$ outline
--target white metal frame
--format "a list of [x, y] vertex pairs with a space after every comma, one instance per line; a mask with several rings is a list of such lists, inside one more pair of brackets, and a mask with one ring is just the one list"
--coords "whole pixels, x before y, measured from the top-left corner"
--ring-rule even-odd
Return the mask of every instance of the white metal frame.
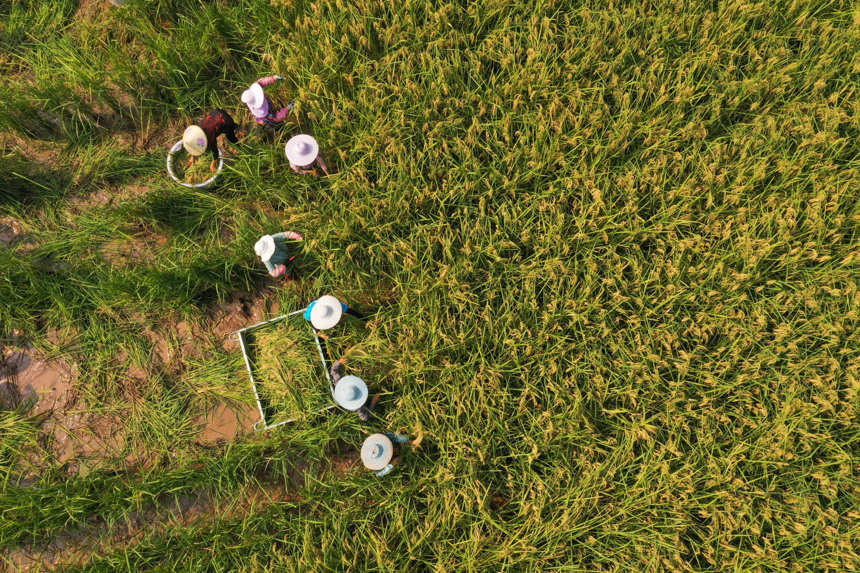
[[[245, 333], [264, 327], [268, 325], [288, 318], [295, 315], [304, 313], [307, 309], [301, 309], [232, 332], [228, 335], [232, 340], [237, 340], [240, 344], [257, 406], [261, 419], [253, 426], [256, 431], [264, 431], [297, 421], [295, 417], [273, 424], [267, 422], [254, 375], [245, 339]], [[319, 337], [315, 329], [308, 325], [310, 329], [317, 348], [329, 387], [330, 392], [333, 397], [334, 388]], [[319, 413], [335, 408], [337, 404], [332, 404], [317, 411]]]

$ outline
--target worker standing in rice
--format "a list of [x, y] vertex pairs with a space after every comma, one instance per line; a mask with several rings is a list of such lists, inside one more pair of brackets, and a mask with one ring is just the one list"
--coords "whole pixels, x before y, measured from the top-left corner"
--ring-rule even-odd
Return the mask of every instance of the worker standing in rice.
[[375, 473], [378, 477], [382, 477], [390, 472], [399, 460], [400, 447], [409, 441], [407, 436], [391, 432], [372, 434], [366, 438], [361, 449], [361, 458], [365, 467]]
[[[349, 314], [359, 319], [365, 320], [365, 316], [341, 301], [331, 295], [325, 295], [310, 303], [303, 314], [304, 318], [310, 323], [315, 335], [324, 340], [329, 336], [321, 331], [330, 329], [337, 325], [344, 313]], [[321, 343], [319, 347], [324, 361], [327, 365], [330, 361], [326, 343]]]
[[329, 329], [338, 324], [343, 314], [346, 313], [363, 320], [366, 317], [342, 301], [331, 295], [325, 295], [309, 304], [304, 313], [304, 318], [310, 322], [316, 332]]
[[263, 88], [270, 86], [284, 79], [280, 76], [274, 75], [259, 79], [243, 92], [241, 99], [247, 106], [257, 124], [271, 132], [280, 128], [285, 120], [295, 107], [294, 101], [288, 102], [286, 107], [279, 107], [266, 95]]
[[285, 148], [285, 153], [291, 168], [295, 172], [301, 174], [311, 174], [319, 177], [315, 164], [327, 175], [329, 175], [329, 171], [326, 163], [319, 152], [319, 146], [315, 138], [307, 134], [299, 134], [287, 141]]
[[349, 411], [355, 411], [362, 421], [368, 421], [371, 415], [371, 411], [376, 405], [379, 399], [379, 393], [371, 399], [370, 404], [366, 405], [369, 393], [366, 383], [360, 378], [355, 375], [343, 375], [343, 369], [348, 359], [344, 356], [335, 362], [330, 369], [331, 380], [334, 385], [333, 396], [338, 405]]

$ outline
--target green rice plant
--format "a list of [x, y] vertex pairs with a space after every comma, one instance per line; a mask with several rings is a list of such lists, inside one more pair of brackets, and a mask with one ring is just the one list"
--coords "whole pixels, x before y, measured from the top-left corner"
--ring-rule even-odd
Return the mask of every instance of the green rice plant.
[[[80, 533], [59, 564], [84, 570], [614, 570], [856, 570], [857, 470], [857, 221], [858, 203], [857, 8], [847, 2], [728, 2], [713, 4], [486, 3], [247, 0], [209, 3], [163, 0], [93, 11], [88, 4], [15, 2], [0, 7], [0, 100], [0, 241], [0, 273], [0, 337], [27, 340], [47, 356], [72, 363], [79, 408], [128, 419], [127, 440], [145, 463], [106, 458], [86, 475], [50, 460], [44, 427], [20, 413], [3, 413], [0, 541], [4, 557]], [[331, 358], [349, 353], [349, 368], [382, 396], [369, 424], [338, 410], [218, 446], [198, 446], [191, 422], [213, 402], [253, 404], [240, 352], [222, 341], [223, 331], [252, 323], [275, 302], [290, 312], [329, 291], [370, 315], [365, 327], [330, 330]], [[192, 192], [170, 183], [163, 168], [164, 155], [183, 129], [216, 105], [229, 111], [247, 132], [214, 188]], [[278, 96], [296, 101], [303, 129], [314, 134], [335, 174], [327, 178], [300, 177], [289, 170], [282, 149], [294, 125], [269, 138], [258, 130], [238, 98], [249, 83], [272, 72], [286, 77]], [[357, 451], [368, 432], [405, 432], [420, 445], [406, 447], [394, 471], [382, 480], [359, 467]], [[273, 281], [251, 249], [262, 233], [301, 231], [293, 282]], [[170, 519], [159, 514], [179, 496], [214, 498], [213, 506]], [[155, 332], [190, 347], [186, 359], [160, 365]], [[156, 513], [133, 541], [116, 534], [116, 527], [140, 511]], [[179, 322], [193, 333], [179, 342]], [[330, 399], [319, 371], [322, 404]], [[41, 477], [24, 487], [27, 470]]]

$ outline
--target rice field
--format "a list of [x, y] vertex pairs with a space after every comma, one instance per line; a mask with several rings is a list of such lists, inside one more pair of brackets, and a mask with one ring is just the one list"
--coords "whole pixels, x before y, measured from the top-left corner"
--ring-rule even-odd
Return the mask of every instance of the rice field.
[[[860, 216], [860, 4], [845, 1], [601, 2], [374, 2], [366, 0], [129, 0], [122, 8], [96, 0], [7, 0], [0, 5], [0, 557], [10, 571], [856, 571], [860, 566], [860, 341], [858, 331]], [[369, 314], [366, 325], [341, 337], [335, 350], [382, 397], [370, 423], [339, 409], [264, 433], [252, 431], [256, 406], [233, 331], [306, 305], [329, 293]], [[181, 188], [165, 173], [165, 154], [188, 126], [216, 107], [229, 111], [244, 134], [213, 188]], [[238, 97], [253, 80], [273, 74], [284, 76], [276, 98], [296, 101], [296, 113], [274, 137], [261, 134]], [[379, 480], [357, 460], [367, 434], [395, 430], [413, 439], [392, 473]], [[261, 234], [300, 231], [290, 282], [270, 277], [252, 249]], [[294, 174], [284, 156], [284, 141], [300, 131], [314, 134], [333, 175], [320, 179]]]

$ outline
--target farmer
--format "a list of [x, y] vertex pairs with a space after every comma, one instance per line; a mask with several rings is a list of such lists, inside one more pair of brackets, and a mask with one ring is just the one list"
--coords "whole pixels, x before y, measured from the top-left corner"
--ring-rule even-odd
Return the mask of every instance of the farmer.
[[185, 129], [182, 139], [183, 146], [190, 156], [187, 168], [192, 165], [196, 157], [203, 155], [207, 151], [211, 151], [213, 158], [210, 167], [211, 172], [216, 170], [216, 162], [219, 157], [217, 138], [220, 134], [225, 134], [230, 142], [237, 143], [238, 139], [235, 132], [236, 124], [230, 115], [223, 110], [217, 109], [207, 114], [198, 125], [191, 125]]
[[263, 88], [272, 85], [276, 82], [284, 79], [280, 76], [274, 75], [259, 79], [243, 92], [241, 99], [248, 107], [258, 125], [273, 131], [281, 127], [284, 121], [295, 106], [294, 102], [288, 102], [287, 106], [279, 109], [265, 94]]
[[290, 276], [286, 274], [286, 264], [294, 259], [294, 257], [290, 257], [287, 249], [286, 240], [293, 240], [300, 241], [304, 239], [301, 234], [291, 231], [285, 231], [270, 235], [265, 235], [258, 240], [254, 247], [255, 252], [261, 259], [272, 277], [279, 277], [283, 276], [289, 280]]
[[333, 364], [330, 369], [331, 378], [334, 384], [334, 399], [337, 404], [347, 410], [356, 412], [362, 421], [368, 421], [372, 411], [379, 399], [379, 394], [375, 395], [371, 401], [369, 406], [365, 406], [369, 394], [367, 385], [361, 378], [351, 375], [343, 376], [343, 368], [346, 364], [348, 358], [342, 357]]
[[285, 154], [289, 161], [291, 167], [296, 173], [303, 174], [312, 174], [319, 177], [319, 175], [314, 165], [315, 162], [321, 168], [325, 175], [330, 175], [326, 164], [319, 152], [319, 146], [316, 140], [312, 136], [305, 134], [299, 134], [287, 141], [285, 148]]
[[361, 458], [363, 463], [366, 468], [374, 472], [378, 477], [382, 477], [390, 472], [399, 460], [399, 456], [395, 457], [401, 445], [408, 441], [408, 437], [395, 433], [387, 432], [383, 434], [373, 434], [367, 437], [362, 445], [361, 454]]
[[360, 319], [365, 319], [364, 315], [355, 310], [331, 295], [325, 295], [309, 304], [304, 313], [304, 318], [310, 322], [315, 331], [327, 330], [338, 324], [343, 313], [346, 313]]

